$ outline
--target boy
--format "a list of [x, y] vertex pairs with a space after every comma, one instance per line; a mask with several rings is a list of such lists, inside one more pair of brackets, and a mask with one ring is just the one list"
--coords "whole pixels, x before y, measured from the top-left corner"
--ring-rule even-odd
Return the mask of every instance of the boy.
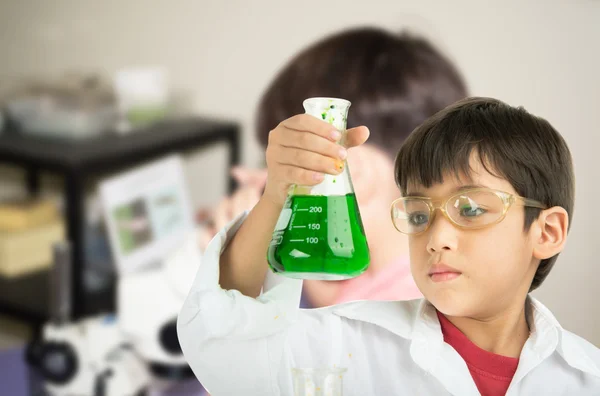
[[[368, 143], [354, 150], [348, 160], [370, 250], [371, 260], [370, 267], [363, 276], [343, 282], [304, 281], [302, 307], [321, 307], [358, 299], [396, 300], [422, 297], [410, 273], [407, 238], [397, 235], [388, 217], [389, 203], [399, 196], [397, 187], [393, 182], [394, 158], [400, 146], [413, 129], [430, 116], [454, 102], [467, 96], [464, 81], [454, 65], [426, 40], [406, 34], [397, 34], [375, 27], [361, 27], [341, 31], [321, 39], [296, 54], [277, 74], [264, 93], [258, 107], [256, 135], [262, 147], [267, 148], [269, 131], [281, 121], [303, 112], [302, 101], [308, 97], [321, 96], [341, 97], [352, 102], [348, 117], [348, 126], [368, 125], [371, 133]], [[223, 200], [215, 212], [216, 225], [211, 237], [232, 219], [246, 209], [251, 209], [259, 199], [267, 176], [259, 177], [260, 172], [240, 169], [234, 172], [243, 187], [231, 197]], [[255, 280], [251, 273], [232, 267], [221, 270], [221, 286], [239, 291], [254, 298], [259, 294], [263, 279]]]
[[[574, 201], [572, 160], [565, 142], [547, 121], [493, 99], [473, 98], [460, 101], [431, 117], [411, 134], [396, 157], [395, 176], [403, 197], [392, 202], [392, 221], [397, 230], [409, 235], [411, 272], [425, 299], [408, 301], [361, 301], [315, 310], [297, 309], [302, 282], [267, 273], [262, 294], [255, 299], [218, 287], [219, 267], [241, 260], [260, 268], [272, 231], [290, 183], [315, 184], [331, 169], [337, 155], [329, 138], [334, 132], [325, 122], [302, 115], [285, 121], [272, 131], [267, 151], [268, 179], [264, 194], [250, 214], [234, 221], [213, 240], [177, 322], [181, 345], [192, 369], [212, 395], [293, 395], [291, 369], [298, 367], [343, 367], [349, 369], [344, 377], [345, 395], [600, 395], [600, 351], [585, 340], [561, 328], [547, 308], [527, 294], [543, 283], [565, 243]], [[365, 142], [368, 133], [365, 127], [349, 130], [349, 147]]]

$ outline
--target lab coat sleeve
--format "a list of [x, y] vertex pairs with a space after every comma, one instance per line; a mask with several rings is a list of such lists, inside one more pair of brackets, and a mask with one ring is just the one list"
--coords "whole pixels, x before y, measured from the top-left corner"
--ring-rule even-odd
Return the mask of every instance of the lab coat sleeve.
[[178, 336], [185, 358], [198, 379], [212, 396], [246, 395], [267, 396], [280, 394], [277, 384], [277, 368], [282, 359], [288, 330], [298, 319], [302, 281], [283, 277], [268, 271], [262, 294], [255, 299], [246, 296], [235, 290], [223, 290], [219, 285], [219, 263], [221, 253], [246, 218], [245, 212], [218, 233], [207, 248], [190, 291], [179, 314], [177, 324]]

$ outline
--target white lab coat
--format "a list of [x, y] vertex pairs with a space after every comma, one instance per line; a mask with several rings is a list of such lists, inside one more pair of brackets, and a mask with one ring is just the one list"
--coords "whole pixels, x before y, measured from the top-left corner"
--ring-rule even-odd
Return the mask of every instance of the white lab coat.
[[[269, 272], [261, 295], [255, 299], [243, 295], [237, 291], [221, 289], [218, 282], [220, 253], [245, 219], [246, 213], [232, 222], [217, 235], [208, 247], [191, 290], [178, 317], [178, 335], [185, 357], [197, 377], [212, 396], [293, 396], [292, 367], [340, 367], [348, 369], [343, 378], [345, 396], [450, 395], [480, 395], [465, 362], [453, 348], [444, 342], [435, 309], [425, 300], [383, 302], [373, 301], [360, 301], [319, 309], [299, 309], [302, 281], [288, 278]], [[531, 297], [533, 317], [532, 334], [523, 349], [517, 370], [506, 395], [600, 395], [600, 351], [590, 343], [562, 328], [549, 310]]]

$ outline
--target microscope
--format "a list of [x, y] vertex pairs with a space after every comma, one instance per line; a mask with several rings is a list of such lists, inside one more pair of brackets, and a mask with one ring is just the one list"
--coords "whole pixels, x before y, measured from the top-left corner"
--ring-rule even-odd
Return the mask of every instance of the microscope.
[[111, 249], [118, 275], [117, 286], [117, 311], [119, 324], [122, 334], [140, 357], [148, 365], [152, 389], [168, 387], [184, 380], [195, 378], [184, 357], [178, 341], [176, 326], [177, 317], [191, 286], [202, 259], [194, 216], [189, 197], [182, 158], [176, 154], [100, 182], [100, 197]]
[[28, 344], [25, 358], [30, 367], [40, 374], [43, 384], [42, 395], [61, 396], [81, 395], [86, 396], [136, 396], [145, 394], [149, 379], [147, 368], [144, 362], [131, 347], [120, 331], [118, 321], [114, 315], [102, 315], [76, 322], [70, 322], [71, 297], [70, 292], [71, 260], [69, 244], [65, 242], [54, 245], [54, 265], [51, 273], [50, 286], [50, 294], [51, 320], [45, 325], [39, 338]]
[[52, 320], [44, 326], [40, 339], [33, 342], [27, 347], [26, 358], [31, 367], [36, 368], [43, 378], [45, 391], [52, 396], [139, 396], [174, 388], [195, 376], [184, 359], [178, 340], [176, 326], [177, 316], [192, 284], [202, 257], [198, 242], [199, 238], [187, 192], [182, 160], [179, 156], [172, 156], [103, 181], [100, 185], [100, 195], [106, 227], [117, 274], [117, 302], [116, 315], [101, 315], [74, 322], [69, 321], [70, 303], [70, 249], [67, 243], [56, 245], [54, 252], [55, 260], [51, 285]]
[[161, 264], [132, 274], [124, 274], [119, 278], [117, 303], [121, 331], [139, 355], [147, 364], [155, 387], [168, 386], [170, 383], [195, 378], [184, 357], [178, 340], [176, 326], [177, 316], [191, 286], [201, 259], [196, 232], [192, 232], [182, 241], [182, 245], [165, 258]]

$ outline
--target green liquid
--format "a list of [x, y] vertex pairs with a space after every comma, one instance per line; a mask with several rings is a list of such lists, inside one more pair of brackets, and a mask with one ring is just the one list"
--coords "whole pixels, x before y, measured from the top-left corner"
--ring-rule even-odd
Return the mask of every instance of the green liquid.
[[322, 196], [300, 195], [289, 197], [282, 212], [267, 254], [269, 264], [274, 271], [294, 278], [332, 280], [350, 279], [357, 276], [365, 271], [369, 263], [369, 251], [355, 194], [348, 194], [344, 196]]

